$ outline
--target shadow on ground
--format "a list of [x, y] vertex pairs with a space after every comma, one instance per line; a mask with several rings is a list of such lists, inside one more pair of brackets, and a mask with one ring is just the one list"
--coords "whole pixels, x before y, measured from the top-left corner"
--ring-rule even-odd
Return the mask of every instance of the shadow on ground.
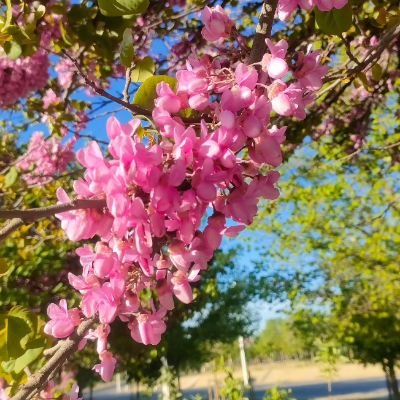
[[[332, 391], [329, 395], [326, 383], [320, 383], [288, 386], [282, 385], [279, 387], [291, 389], [293, 397], [298, 400], [365, 400], [369, 399], [378, 400], [388, 400], [386, 384], [384, 379], [359, 379], [353, 380], [334, 382], [332, 386]], [[93, 395], [93, 400], [139, 400], [150, 399], [146, 396], [139, 396], [135, 393], [116, 393], [114, 386], [95, 391]], [[274, 385], [258, 385], [249, 396], [252, 400], [262, 400], [266, 390]], [[206, 387], [197, 389], [183, 390], [184, 396], [187, 400], [197, 394], [201, 395], [204, 399], [208, 399], [208, 391]], [[157, 399], [157, 395], [153, 395], [150, 400]], [[86, 395], [84, 399], [90, 399]]]

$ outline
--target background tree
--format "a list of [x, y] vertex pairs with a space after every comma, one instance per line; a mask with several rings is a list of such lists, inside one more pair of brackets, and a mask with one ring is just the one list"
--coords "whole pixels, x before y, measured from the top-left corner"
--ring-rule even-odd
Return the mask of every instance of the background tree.
[[340, 343], [350, 357], [364, 363], [379, 363], [385, 372], [394, 398], [399, 398], [395, 367], [399, 360], [399, 292], [398, 247], [400, 236], [398, 221], [400, 211], [399, 202], [399, 165], [390, 154], [392, 147], [384, 142], [397, 143], [399, 136], [399, 114], [398, 93], [396, 88], [386, 99], [386, 103], [377, 106], [369, 121], [369, 139], [364, 147], [349, 155], [340, 154], [336, 160], [324, 165], [319, 164], [319, 157], [331, 148], [331, 140], [327, 138], [318, 143], [310, 143], [293, 157], [286, 167], [285, 180], [282, 186], [283, 197], [273, 215], [266, 210], [256, 226], [274, 237], [274, 244], [266, 255], [274, 260], [276, 267], [261, 281], [270, 295], [276, 283], [292, 304], [296, 328], [302, 332], [312, 341], [319, 337], [325, 341], [333, 340]]

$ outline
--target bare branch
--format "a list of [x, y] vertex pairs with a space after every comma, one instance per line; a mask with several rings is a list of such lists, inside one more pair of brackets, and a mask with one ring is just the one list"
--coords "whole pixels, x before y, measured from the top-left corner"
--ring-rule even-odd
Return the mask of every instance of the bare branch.
[[125, 85], [123, 91], [123, 98], [126, 103], [130, 103], [130, 99], [129, 90], [131, 83], [131, 75], [134, 68], [134, 67], [132, 64], [126, 71], [125, 81]]
[[18, 229], [26, 223], [20, 218], [13, 218], [1, 228], [0, 229], [0, 242], [6, 238], [9, 235]]
[[73, 63], [79, 74], [84, 80], [87, 85], [94, 90], [97, 94], [110, 100], [137, 114], [143, 115], [151, 117], [152, 113], [151, 110], [146, 109], [141, 107], [134, 104], [131, 104], [125, 101], [120, 99], [98, 86], [96, 82], [92, 81], [82, 70], [77, 60], [66, 52], [67, 51], [63, 50], [63, 54]]
[[[84, 80], [86, 85], [93, 89], [97, 94], [110, 100], [122, 106], [132, 112], [136, 114], [145, 116], [151, 118], [152, 116], [152, 110], [147, 109], [139, 106], [135, 104], [132, 104], [115, 96], [98, 86], [96, 82], [92, 81], [82, 70], [77, 60], [66, 52], [67, 51], [63, 50], [63, 54], [73, 63], [79, 74]], [[199, 123], [201, 120], [201, 118], [186, 118], [180, 117], [184, 122], [189, 123]], [[207, 119], [206, 116], [202, 116], [202, 118]]]
[[10, 220], [0, 229], [0, 242], [13, 232], [23, 225], [28, 224], [40, 219], [52, 216], [56, 214], [79, 209], [101, 209], [105, 207], [106, 203], [104, 199], [75, 199], [68, 203], [59, 204], [46, 207], [37, 208], [25, 210], [0, 210], [0, 219], [6, 219]]
[[265, 41], [265, 39], [270, 37], [276, 9], [278, 4], [278, 0], [265, 0], [262, 6], [262, 10], [260, 14], [259, 21], [257, 25], [252, 48], [248, 61], [249, 65], [260, 61], [266, 52], [267, 48]]
[[59, 347], [55, 354], [50, 359], [38, 372], [30, 376], [27, 383], [22, 387], [19, 390], [10, 400], [27, 400], [31, 399], [33, 395], [42, 389], [48, 382], [51, 376], [60, 369], [63, 365], [77, 350], [80, 342], [84, 337], [87, 331], [91, 328], [94, 323], [94, 318], [85, 320], [79, 325], [75, 334], [64, 340], [59, 342]]

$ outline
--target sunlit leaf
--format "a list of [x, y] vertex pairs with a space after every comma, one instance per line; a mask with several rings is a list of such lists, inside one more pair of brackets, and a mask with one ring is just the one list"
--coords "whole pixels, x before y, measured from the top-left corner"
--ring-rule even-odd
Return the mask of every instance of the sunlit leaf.
[[121, 44], [120, 52], [120, 56], [121, 64], [126, 67], [129, 68], [133, 60], [134, 54], [133, 44], [132, 33], [131, 29], [125, 29], [123, 33], [123, 38]]
[[344, 32], [345, 32], [351, 27], [352, 23], [352, 10], [351, 5], [349, 2], [346, 6], [340, 9], [334, 9], [328, 12], [319, 11], [316, 7], [315, 12], [315, 20], [318, 27], [325, 33], [335, 35], [339, 35]]
[[172, 77], [165, 75], [160, 75], [158, 76], [153, 76], [146, 79], [137, 91], [134, 97], [134, 103], [142, 107], [151, 110], [154, 106], [154, 101], [156, 97], [156, 89], [157, 85], [161, 82], [165, 82], [170, 85], [175, 90], [176, 83], [176, 79]]
[[99, 9], [102, 14], [106, 16], [112, 17], [136, 14], [141, 14], [145, 12], [149, 5], [149, 0], [98, 0]]
[[155, 65], [153, 59], [150, 57], [145, 57], [144, 59], [140, 60], [137, 62], [135, 67], [132, 71], [131, 76], [131, 80], [134, 82], [144, 82], [145, 80], [153, 75], [155, 71]]

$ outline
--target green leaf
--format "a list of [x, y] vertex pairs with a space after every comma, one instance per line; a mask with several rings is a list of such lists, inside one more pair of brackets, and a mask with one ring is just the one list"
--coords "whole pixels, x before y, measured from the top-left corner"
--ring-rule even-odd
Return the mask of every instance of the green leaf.
[[120, 55], [121, 64], [127, 68], [130, 67], [133, 60], [134, 54], [133, 44], [132, 33], [131, 29], [128, 28], [124, 30], [123, 35], [123, 39], [121, 44]]
[[161, 82], [165, 82], [170, 85], [173, 90], [176, 86], [176, 79], [172, 77], [165, 75], [159, 75], [157, 76], [152, 76], [146, 79], [137, 91], [134, 97], [134, 103], [146, 109], [150, 110], [154, 108], [154, 101], [156, 97], [156, 86]]
[[321, 12], [316, 7], [315, 12], [315, 20], [318, 27], [325, 33], [339, 36], [350, 28], [352, 24], [352, 10], [350, 2], [346, 6], [341, 9], [335, 9], [331, 11], [327, 12]]
[[145, 80], [153, 75], [155, 71], [155, 65], [153, 59], [150, 57], [145, 57], [144, 59], [140, 60], [136, 63], [136, 67], [132, 70], [131, 76], [131, 80], [134, 82], [144, 82]]
[[120, 16], [136, 14], [141, 14], [145, 12], [149, 5], [149, 0], [98, 0], [99, 9], [102, 14], [109, 17], [113, 17]]
[[3, 27], [2, 25], [2, 30], [4, 30], [8, 28], [11, 24], [12, 18], [12, 7], [11, 0], [6, 0], [6, 4], [7, 8], [5, 21]]
[[26, 367], [34, 361], [40, 356], [44, 349], [42, 346], [37, 348], [29, 349], [25, 351], [23, 355], [22, 355], [16, 359], [2, 362], [1, 365], [5, 372], [18, 374], [22, 372]]
[[22, 53], [22, 49], [20, 45], [15, 41], [12, 41], [5, 43], [4, 47], [7, 57], [13, 60], [17, 59]]
[[382, 77], [383, 74], [383, 70], [381, 66], [377, 63], [373, 65], [371, 69], [373, 79], [377, 82], [379, 82]]
[[37, 20], [41, 18], [45, 15], [46, 9], [47, 8], [43, 5], [41, 4], [36, 8], [35, 13], [35, 19]]
[[0, 277], [2, 277], [8, 274], [9, 270], [10, 270], [10, 266], [9, 266], [4, 258], [0, 258]]
[[18, 171], [15, 167], [11, 167], [5, 177], [5, 187], [10, 187], [17, 181], [18, 177]]

